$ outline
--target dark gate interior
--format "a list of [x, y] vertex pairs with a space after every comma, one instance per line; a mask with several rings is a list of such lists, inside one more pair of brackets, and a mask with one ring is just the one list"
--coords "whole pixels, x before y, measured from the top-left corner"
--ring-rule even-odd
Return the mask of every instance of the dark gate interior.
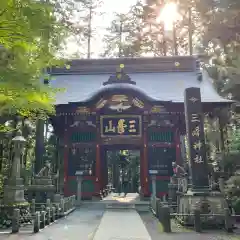
[[[134, 145], [133, 145], [113, 144], [115, 145], [107, 146], [102, 146], [101, 149], [101, 175], [102, 173], [101, 182], [101, 187], [102, 189], [106, 188], [109, 183], [109, 179], [108, 170], [109, 170], [108, 163], [108, 152], [118, 152], [122, 150], [134, 150], [139, 151], [140, 159], [140, 170], [142, 169], [141, 166], [142, 152], [140, 148]], [[117, 181], [115, 178], [112, 184], [114, 188], [117, 188], [116, 181]], [[113, 171], [117, 172], [120, 169], [113, 169]], [[140, 179], [141, 179], [141, 175], [142, 175], [140, 171]], [[117, 175], [118, 174], [113, 175], [116, 177]], [[141, 180], [140, 180], [140, 184], [141, 184]]]

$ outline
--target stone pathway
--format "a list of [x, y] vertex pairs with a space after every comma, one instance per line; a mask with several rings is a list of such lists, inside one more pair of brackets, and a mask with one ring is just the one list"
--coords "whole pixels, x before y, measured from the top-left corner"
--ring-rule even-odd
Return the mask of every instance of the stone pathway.
[[124, 240], [151, 240], [151, 238], [138, 213], [134, 210], [124, 210], [126, 211], [120, 210], [121, 211], [114, 210], [110, 210], [112, 211], [106, 211], [104, 215], [93, 239], [94, 240], [115, 240], [119, 239]]
[[[176, 223], [172, 222], [172, 233], [166, 234], [162, 232], [161, 226], [156, 218], [149, 212], [138, 213], [133, 209], [104, 209], [104, 205], [102, 201], [97, 203], [87, 202], [82, 205], [81, 208], [75, 211], [70, 215], [47, 227], [37, 234], [27, 233], [21, 233], [16, 235], [10, 234], [0, 234], [0, 240], [194, 240], [240, 240], [240, 230], [237, 230], [238, 234], [228, 234], [223, 231], [213, 231], [200, 234], [194, 232], [183, 227], [179, 227]], [[109, 202], [128, 203], [130, 204], [139, 201], [137, 194], [128, 194], [126, 198], [117, 194], [113, 194], [102, 200]]]

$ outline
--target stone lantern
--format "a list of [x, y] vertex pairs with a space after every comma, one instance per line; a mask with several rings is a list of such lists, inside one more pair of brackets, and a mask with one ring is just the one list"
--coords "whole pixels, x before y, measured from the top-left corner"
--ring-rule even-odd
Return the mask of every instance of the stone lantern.
[[27, 202], [24, 198], [24, 189], [23, 180], [21, 177], [21, 163], [20, 161], [21, 155], [24, 149], [26, 141], [24, 137], [22, 136], [20, 131], [18, 131], [16, 136], [12, 140], [14, 147], [14, 156], [11, 168], [11, 174], [7, 184], [5, 187], [4, 196], [4, 202], [5, 204], [20, 203]]

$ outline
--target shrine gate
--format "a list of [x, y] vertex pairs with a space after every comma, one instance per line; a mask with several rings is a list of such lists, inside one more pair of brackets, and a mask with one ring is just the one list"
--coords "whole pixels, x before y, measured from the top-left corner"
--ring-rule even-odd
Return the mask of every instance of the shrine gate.
[[225, 108], [229, 106], [229, 101], [220, 97], [214, 89], [208, 75], [200, 70], [199, 62], [194, 56], [186, 56], [182, 57], [137, 58], [107, 59], [74, 60], [69, 63], [72, 67], [63, 69], [57, 68], [50, 70], [55, 79], [51, 83], [53, 87], [66, 88], [65, 92], [58, 93], [56, 103], [56, 116], [52, 117], [52, 122], [62, 148], [61, 157], [62, 174], [64, 174], [63, 188], [65, 196], [77, 193], [76, 171], [81, 171], [83, 175], [82, 197], [90, 198], [107, 186], [106, 151], [113, 149], [138, 149], [140, 153], [140, 174], [141, 194], [146, 197], [151, 195], [151, 185], [149, 170], [157, 170], [157, 180], [156, 185], [158, 197], [166, 194], [172, 169], [172, 162], [182, 163], [185, 158], [185, 137], [186, 133], [184, 111], [184, 88], [195, 87], [200, 88], [203, 105], [203, 110], [206, 114], [211, 113], [217, 108]]

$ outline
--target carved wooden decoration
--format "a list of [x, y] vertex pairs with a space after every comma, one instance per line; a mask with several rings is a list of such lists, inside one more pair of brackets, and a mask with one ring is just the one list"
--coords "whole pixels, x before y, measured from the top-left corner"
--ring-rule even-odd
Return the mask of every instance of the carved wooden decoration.
[[80, 114], [83, 113], [90, 113], [90, 109], [86, 107], [79, 107], [76, 109], [76, 113]]
[[154, 105], [151, 109], [151, 113], [157, 113], [166, 112], [165, 108], [163, 107], [165, 106], [158, 105]]

